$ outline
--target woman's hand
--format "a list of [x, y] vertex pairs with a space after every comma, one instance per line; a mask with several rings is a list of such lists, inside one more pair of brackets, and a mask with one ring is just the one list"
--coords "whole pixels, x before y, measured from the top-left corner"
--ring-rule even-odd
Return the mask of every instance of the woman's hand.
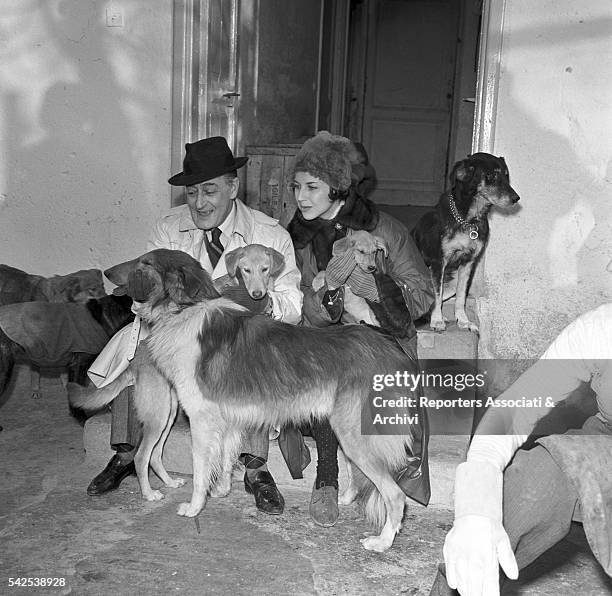
[[314, 291], [317, 291], [324, 287], [326, 283], [326, 274], [325, 270], [318, 272], [312, 282], [312, 287]]

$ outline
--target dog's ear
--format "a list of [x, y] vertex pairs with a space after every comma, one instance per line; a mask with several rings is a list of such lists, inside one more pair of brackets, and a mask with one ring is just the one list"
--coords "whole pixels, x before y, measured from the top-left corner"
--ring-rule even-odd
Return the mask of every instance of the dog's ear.
[[352, 248], [353, 242], [350, 236], [346, 236], [334, 242], [333, 247], [333, 252], [334, 256], [341, 255], [345, 253]]
[[244, 248], [241, 247], [229, 252], [224, 255], [225, 259], [226, 267], [228, 275], [232, 278], [236, 278], [236, 272], [240, 258], [244, 255]]
[[474, 166], [469, 163], [468, 160], [463, 160], [455, 164], [452, 171], [450, 178], [451, 183], [453, 183], [457, 180], [462, 182], [468, 180], [473, 174], [474, 170]]
[[219, 294], [216, 290], [210, 277], [203, 269], [198, 269], [190, 267], [182, 267], [177, 271], [175, 270], [167, 272], [164, 278], [164, 284], [169, 296], [173, 302], [180, 305], [191, 304], [207, 299], [219, 298]]
[[503, 156], [498, 157], [502, 170], [503, 175], [509, 179], [509, 171], [507, 165]]
[[388, 246], [385, 240], [379, 236], [373, 235], [373, 236], [377, 250], [382, 250], [386, 259], [387, 255], [388, 257]]
[[201, 268], [197, 269], [194, 267], [182, 267], [180, 271], [178, 287], [176, 293], [176, 300], [168, 288], [171, 298], [179, 304], [186, 304], [193, 303], [208, 299], [218, 298], [220, 295], [215, 288], [211, 278], [209, 274]]
[[272, 248], [266, 246], [266, 253], [270, 258], [271, 265], [270, 268], [270, 277], [277, 277], [283, 270], [285, 266], [285, 260], [284, 255]]
[[74, 297], [81, 289], [81, 282], [79, 279], [69, 276], [59, 281], [57, 288], [58, 292], [63, 295], [65, 300], [72, 303]]

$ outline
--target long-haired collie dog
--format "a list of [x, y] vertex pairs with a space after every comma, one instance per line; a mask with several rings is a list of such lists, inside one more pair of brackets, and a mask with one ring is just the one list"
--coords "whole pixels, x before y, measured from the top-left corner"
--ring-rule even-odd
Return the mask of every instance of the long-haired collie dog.
[[[346, 456], [364, 473], [355, 476], [362, 485], [357, 489], [369, 519], [383, 526], [380, 535], [362, 539], [364, 548], [381, 552], [390, 547], [402, 523], [405, 495], [394, 479], [410, 457], [413, 440], [411, 435], [362, 435], [362, 407], [366, 408], [375, 375], [393, 374], [406, 368], [406, 357], [393, 340], [364, 325], [350, 325], [319, 329], [289, 325], [251, 312], [218, 294], [208, 274], [185, 252], [156, 249], [132, 261], [111, 268], [105, 273], [112, 282], [124, 286], [135, 272], [151, 281], [152, 288], [146, 302], [135, 303], [137, 312], [151, 324], [151, 331], [130, 369], [109, 386], [79, 401], [78, 406], [93, 409], [108, 403], [119, 390], [135, 378], [136, 407], [143, 422], [144, 436], [135, 462], [140, 484], [149, 490], [148, 463], [169, 487], [180, 483], [168, 476], [161, 463], [161, 452], [179, 403], [189, 418], [193, 453], [193, 489], [191, 502], [179, 504], [178, 515], [190, 517], [198, 516], [216, 479], [227, 475], [236, 458], [242, 432], [253, 428], [301, 424], [315, 418], [328, 418]], [[156, 395], [155, 369], [161, 373], [173, 389]], [[406, 395], [406, 387], [389, 389], [384, 396], [397, 399]], [[140, 381], [149, 381], [150, 394]]]
[[[412, 235], [426, 263], [430, 268], [436, 289], [436, 296], [430, 320], [431, 329], [442, 332], [446, 327], [442, 311], [443, 300], [455, 294], [455, 317], [460, 328], [478, 332], [478, 326], [467, 318], [465, 304], [474, 267], [485, 249], [489, 239], [489, 226], [488, 217], [491, 206], [506, 209], [518, 202], [520, 197], [510, 185], [509, 172], [504, 158], [485, 153], [475, 153], [455, 164], [450, 175], [451, 189], [443, 194], [434, 210], [424, 214], [413, 230]], [[443, 284], [456, 274], [456, 291], [445, 294]]]

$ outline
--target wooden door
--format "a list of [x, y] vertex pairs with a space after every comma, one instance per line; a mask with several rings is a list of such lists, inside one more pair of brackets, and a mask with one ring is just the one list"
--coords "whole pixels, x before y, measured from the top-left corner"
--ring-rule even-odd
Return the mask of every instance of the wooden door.
[[361, 121], [362, 139], [377, 173], [378, 185], [371, 198], [380, 204], [399, 205], [434, 205], [445, 185], [457, 40], [460, 3], [455, 0], [370, 0], [367, 50], [366, 54], [365, 91]]
[[[240, 105], [240, 83], [238, 77], [238, 40], [239, 0], [175, 0], [174, 18], [173, 81], [172, 173], [181, 171], [185, 143], [216, 135], [225, 137], [234, 152], [238, 148], [240, 134], [238, 110]], [[185, 203], [183, 188], [172, 187], [172, 205]]]
[[209, 0], [204, 3], [206, 9], [201, 30], [206, 33], [202, 44], [202, 57], [200, 69], [200, 121], [199, 126], [201, 133], [200, 137], [221, 136], [226, 138], [230, 147], [236, 152], [237, 138], [237, 112], [240, 101], [240, 92], [237, 69], [238, 53], [238, 0]]

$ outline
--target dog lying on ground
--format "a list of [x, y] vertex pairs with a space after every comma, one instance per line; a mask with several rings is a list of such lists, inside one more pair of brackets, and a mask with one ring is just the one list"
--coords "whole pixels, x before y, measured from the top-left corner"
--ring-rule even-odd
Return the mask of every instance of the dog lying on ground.
[[[41, 302], [60, 303], [64, 302], [84, 303], [91, 299], [98, 299], [106, 295], [101, 271], [97, 269], [82, 270], [65, 275], [59, 275], [48, 278], [38, 275], [33, 275], [19, 269], [6, 265], [0, 264], [0, 306], [18, 303], [33, 302]], [[38, 368], [31, 368], [31, 385], [33, 397], [40, 397], [40, 376]]]
[[[26, 360], [31, 366], [56, 368], [68, 366], [67, 380], [62, 376], [62, 382], [72, 381], [84, 385], [86, 381], [86, 370], [113, 334], [132, 320], [134, 316], [130, 309], [132, 301], [129, 297], [105, 296], [99, 299], [91, 300], [84, 304], [64, 303], [30, 302], [0, 306], [0, 396], [4, 392], [11, 377], [16, 359]], [[40, 389], [34, 388], [33, 397], [40, 397]]]
[[459, 328], [478, 332], [478, 326], [469, 320], [465, 311], [465, 304], [474, 266], [482, 255], [489, 240], [489, 228], [488, 215], [492, 206], [505, 209], [518, 202], [520, 197], [510, 185], [509, 172], [503, 157], [497, 157], [487, 153], [476, 153], [455, 164], [450, 176], [451, 190], [443, 194], [435, 209], [423, 216], [412, 231], [413, 238], [431, 271], [436, 290], [436, 296], [429, 325], [436, 331], [443, 331], [446, 327], [442, 311], [443, 300], [454, 294], [445, 295], [444, 286], [450, 279], [452, 274], [456, 273], [455, 316]]
[[[315, 417], [328, 417], [345, 454], [363, 473], [358, 491], [370, 520], [383, 525], [381, 534], [363, 539], [364, 548], [381, 552], [390, 547], [402, 523], [405, 496], [393, 477], [404, 467], [413, 442], [412, 435], [369, 435], [361, 433], [361, 413], [368, 400], [374, 374], [392, 374], [406, 368], [406, 357], [393, 340], [366, 326], [348, 325], [319, 329], [290, 325], [248, 312], [245, 308], [219, 295], [209, 276], [191, 256], [178, 251], [154, 250], [135, 260], [114, 267], [105, 273], [112, 282], [124, 286], [135, 273], [151, 280], [152, 289], [146, 301], [134, 304], [137, 311], [151, 326], [150, 333], [132, 366], [110, 385], [73, 404], [90, 409], [100, 408], [135, 379], [135, 405], [143, 424], [143, 439], [134, 463], [145, 498], [162, 498], [152, 490], [149, 494], [148, 462], [168, 487], [181, 484], [168, 475], [161, 462], [162, 449], [180, 403], [190, 420], [193, 456], [193, 491], [191, 501], [178, 506], [179, 516], [197, 517], [216, 478], [227, 477], [235, 461], [242, 431], [246, 429], [304, 423]], [[146, 394], [146, 368], [159, 370], [172, 386], [172, 392]], [[406, 388], [389, 388], [389, 398], [406, 395]]]
[[102, 273], [99, 269], [82, 270], [65, 275], [58, 275], [48, 278], [38, 275], [33, 275], [7, 265], [0, 264], [0, 305], [34, 301], [57, 302], [74, 302], [83, 303], [89, 300], [102, 298], [105, 294]]

